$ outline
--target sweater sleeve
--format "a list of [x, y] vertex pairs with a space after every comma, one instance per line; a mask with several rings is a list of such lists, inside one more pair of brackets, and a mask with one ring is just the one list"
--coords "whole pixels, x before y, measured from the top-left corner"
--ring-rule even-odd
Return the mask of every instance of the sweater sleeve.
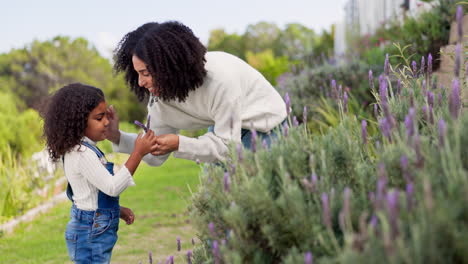
[[80, 159], [79, 164], [83, 164], [80, 168], [84, 177], [93, 185], [98, 189], [108, 195], [114, 197], [118, 196], [129, 186], [135, 185], [133, 178], [128, 169], [124, 166], [112, 176], [109, 172], [103, 165], [97, 155], [91, 150], [85, 147], [85, 151], [80, 152], [79, 159]]
[[209, 132], [197, 138], [192, 138], [180, 135], [179, 138], [179, 147], [178, 151], [174, 152], [174, 157], [192, 160], [198, 160], [202, 162], [209, 162], [224, 161], [224, 160], [228, 153], [228, 144], [232, 141], [239, 143], [241, 142], [241, 128], [242, 124], [241, 117], [241, 108], [240, 101], [236, 98], [231, 99], [228, 101], [223, 101], [223, 97], [214, 101], [212, 108], [213, 117], [215, 123], [213, 132]]

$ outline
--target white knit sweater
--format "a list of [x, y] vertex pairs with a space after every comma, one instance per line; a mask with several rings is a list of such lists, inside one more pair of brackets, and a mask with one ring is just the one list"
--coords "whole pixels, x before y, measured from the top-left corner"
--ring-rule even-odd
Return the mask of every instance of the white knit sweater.
[[[285, 103], [279, 94], [274, 88], [259, 72], [242, 60], [232, 55], [222, 52], [207, 52], [205, 57], [207, 61], [205, 65], [207, 75], [202, 86], [191, 92], [185, 102], [180, 102], [176, 100], [166, 101], [159, 100], [152, 105], [148, 104], [148, 111], [151, 116], [151, 128], [157, 135], [173, 133], [177, 134], [180, 129], [191, 130], [206, 128], [214, 124], [214, 132], [209, 132], [197, 138], [192, 138], [179, 135], [179, 149], [173, 153], [175, 157], [204, 162], [215, 162], [224, 159], [228, 151], [227, 145], [230, 141], [241, 142], [241, 128], [255, 129], [262, 132], [268, 132], [283, 121], [286, 117], [286, 107]], [[137, 135], [121, 132], [120, 142], [118, 146], [114, 144], [114, 151], [118, 152], [131, 153]], [[166, 160], [169, 155], [155, 156], [149, 154], [142, 159], [150, 165], [159, 166]]]

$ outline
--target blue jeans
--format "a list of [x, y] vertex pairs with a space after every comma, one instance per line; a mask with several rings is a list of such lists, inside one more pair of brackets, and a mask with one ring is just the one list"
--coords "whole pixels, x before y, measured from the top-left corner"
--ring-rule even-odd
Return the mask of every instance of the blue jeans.
[[83, 264], [100, 263], [110, 263], [112, 250], [118, 238], [117, 233], [119, 224], [120, 208], [106, 209], [98, 209], [95, 211], [85, 211], [72, 206], [70, 216], [71, 218], [67, 225], [65, 236], [69, 255], [71, 260], [75, 263]]
[[[285, 120], [276, 128], [272, 129], [270, 132], [266, 133], [257, 131], [257, 137], [260, 141], [261, 143], [264, 139], [266, 141], [268, 148], [269, 146], [270, 148], [272, 139], [278, 138], [276, 133], [279, 131], [282, 131], [282, 125], [287, 121]], [[252, 134], [251, 130], [242, 128], [241, 131], [241, 141], [243, 146], [248, 149], [251, 149], [251, 142]], [[208, 128], [208, 132], [214, 132], [214, 126], [209, 126]]]

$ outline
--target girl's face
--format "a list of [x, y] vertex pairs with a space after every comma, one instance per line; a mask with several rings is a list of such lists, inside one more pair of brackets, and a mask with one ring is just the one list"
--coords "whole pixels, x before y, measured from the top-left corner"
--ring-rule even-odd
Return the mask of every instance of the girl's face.
[[85, 136], [95, 142], [105, 140], [109, 122], [106, 111], [107, 107], [106, 101], [102, 101], [98, 106], [91, 111], [88, 117], [87, 124], [85, 131]]
[[156, 96], [159, 96], [160, 92], [158, 88], [155, 88], [155, 85], [153, 84], [153, 80], [152, 76], [148, 70], [145, 62], [143, 61], [135, 55], [133, 55], [132, 58], [132, 62], [135, 70], [138, 74], [138, 85], [145, 88], [149, 90], [150, 93]]

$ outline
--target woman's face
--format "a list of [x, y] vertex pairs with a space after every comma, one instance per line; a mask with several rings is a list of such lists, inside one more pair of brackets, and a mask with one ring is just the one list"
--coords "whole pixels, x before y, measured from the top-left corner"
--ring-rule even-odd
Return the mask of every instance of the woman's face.
[[155, 85], [153, 84], [153, 80], [152, 76], [148, 70], [145, 62], [139, 58], [135, 55], [133, 55], [132, 58], [132, 62], [135, 70], [138, 74], [138, 85], [147, 89], [148, 89], [150, 93], [156, 96], [159, 96], [159, 89], [155, 88]]

